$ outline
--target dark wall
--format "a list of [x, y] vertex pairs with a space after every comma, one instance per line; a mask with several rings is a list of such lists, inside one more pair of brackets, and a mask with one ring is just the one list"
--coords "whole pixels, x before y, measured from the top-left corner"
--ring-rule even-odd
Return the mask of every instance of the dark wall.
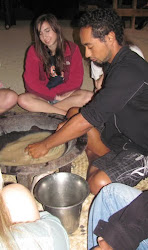
[[56, 15], [58, 19], [59, 18], [63, 18], [67, 19], [72, 17], [77, 10], [78, 12], [79, 1], [77, 0], [61, 0], [63, 1], [56, 0], [50, 1], [44, 0], [40, 1], [32, 0], [21, 0], [25, 8], [31, 9], [35, 16], [41, 15], [39, 14], [50, 12]]

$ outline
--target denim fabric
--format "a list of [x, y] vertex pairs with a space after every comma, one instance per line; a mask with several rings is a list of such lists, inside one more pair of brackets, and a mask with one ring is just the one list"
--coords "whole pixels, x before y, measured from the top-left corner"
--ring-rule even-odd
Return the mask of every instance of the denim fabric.
[[58, 103], [60, 101], [54, 100], [50, 101], [47, 102], [52, 105]]
[[[141, 191], [137, 189], [123, 184], [117, 183], [113, 183], [104, 187], [100, 192], [95, 198], [93, 202], [90, 210], [88, 226], [88, 248], [89, 250], [97, 245], [97, 237], [93, 232], [98, 223], [99, 220], [101, 219], [105, 221], [108, 221], [109, 217], [113, 214], [127, 205], [132, 201], [139, 195], [140, 195]], [[148, 239], [143, 241], [142, 241], [137, 249], [140, 250], [144, 250], [148, 249]]]

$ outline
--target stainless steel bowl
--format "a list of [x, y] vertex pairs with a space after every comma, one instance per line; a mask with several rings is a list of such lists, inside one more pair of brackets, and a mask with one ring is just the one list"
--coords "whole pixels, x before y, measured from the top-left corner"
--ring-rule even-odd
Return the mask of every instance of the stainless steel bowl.
[[80, 176], [75, 174], [65, 172], [55, 173], [56, 174], [49, 175], [39, 180], [36, 184], [33, 191], [35, 197], [43, 206], [44, 210], [45, 210], [58, 217], [65, 228], [69, 234], [73, 233], [77, 229], [79, 225], [80, 216], [82, 207], [82, 204], [90, 192], [88, 184], [86, 180]]

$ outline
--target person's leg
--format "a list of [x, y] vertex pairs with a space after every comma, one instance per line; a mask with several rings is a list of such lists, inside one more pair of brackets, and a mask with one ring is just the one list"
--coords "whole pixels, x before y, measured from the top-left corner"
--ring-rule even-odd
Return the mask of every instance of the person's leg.
[[103, 187], [111, 183], [112, 182], [108, 175], [103, 171], [97, 169], [96, 167], [92, 166], [91, 165], [91, 170], [87, 175], [87, 181], [89, 185], [90, 191], [92, 194], [97, 195], [98, 193], [102, 188]]
[[[32, 94], [28, 93], [24, 93], [24, 94], [19, 95], [18, 100], [18, 105], [24, 109], [27, 110], [31, 112], [37, 112], [52, 113], [64, 115], [66, 115], [66, 113], [62, 108], [59, 108], [49, 103], [44, 99]], [[60, 105], [58, 106], [60, 107]]]
[[59, 102], [53, 105], [56, 106], [54, 107], [60, 108], [66, 111], [66, 112], [72, 107], [78, 107], [78, 108], [83, 106], [90, 101], [93, 95], [93, 92], [86, 90], [77, 90], [73, 92], [72, 93], [72, 94], [66, 98]]
[[[87, 141], [88, 139], [86, 152], [87, 154], [89, 160], [90, 158], [90, 162], [93, 157], [94, 154], [94, 158], [95, 158], [99, 156], [102, 156], [109, 152], [111, 150], [107, 147], [106, 147], [104, 143], [102, 142], [101, 137], [99, 131], [95, 128], [93, 128], [88, 131], [90, 132], [87, 132]], [[79, 107], [73, 107], [69, 109], [66, 115], [66, 118], [69, 119], [73, 116], [79, 113]]]
[[102, 142], [100, 133], [99, 132], [96, 128], [93, 127], [92, 130], [91, 128], [87, 134], [88, 138], [87, 148], [88, 152], [85, 152], [88, 154], [88, 158], [89, 158], [89, 154], [93, 154], [95, 155], [102, 156], [109, 152], [111, 150]]
[[91, 193], [95, 195], [101, 190], [101, 188], [112, 182], [109, 176], [104, 170], [107, 165], [108, 167], [110, 162], [110, 165], [115, 156], [115, 155], [112, 151], [99, 157], [94, 157], [94, 153], [91, 158], [90, 156], [89, 159], [89, 165], [87, 173], [87, 181], [89, 185]]
[[76, 106], [81, 107], [89, 101], [90, 101], [93, 95], [93, 92], [85, 90], [78, 90], [73, 92], [72, 93], [72, 94], [66, 98], [52, 105], [48, 103], [45, 99], [39, 97], [33, 94], [28, 93], [20, 94], [18, 98], [18, 102], [19, 106], [26, 110], [33, 112], [37, 112], [54, 113], [65, 115], [66, 115], [66, 112], [72, 107]]
[[[102, 142], [101, 137], [99, 131], [95, 128], [93, 128], [88, 131], [90, 132], [87, 132], [87, 142], [86, 153], [88, 158], [89, 164], [90, 166], [94, 159], [98, 158], [98, 156], [102, 156], [109, 152], [111, 150], [107, 147], [106, 147], [104, 143]], [[78, 107], [73, 107], [69, 109], [66, 115], [66, 118], [69, 119], [73, 116], [79, 113], [80, 108]]]
[[[117, 183], [112, 183], [102, 188], [102, 189], [99, 193], [95, 198], [92, 204], [89, 215], [88, 228], [88, 249], [90, 249], [95, 246], [97, 245], [97, 237], [93, 232], [98, 223], [99, 219], [106, 221], [108, 221], [109, 217], [113, 214], [121, 209], [127, 205], [138, 196], [141, 192], [141, 191], [137, 189], [123, 184]], [[139, 250], [142, 249], [141, 247]]]
[[[101, 140], [100, 134], [98, 130], [96, 128], [92, 128], [88, 133], [87, 131], [87, 144], [86, 151], [85, 149], [88, 158], [89, 164], [87, 178], [91, 191], [91, 193], [95, 194], [104, 186], [112, 182], [111, 181], [110, 179], [104, 171], [100, 171], [98, 168], [94, 167], [91, 165], [93, 161], [99, 157], [104, 155], [108, 153], [110, 150], [109, 148], [105, 146]], [[69, 119], [73, 116], [80, 112], [78, 107], [74, 107], [69, 109], [66, 115], [66, 118]], [[99, 182], [98, 178], [98, 175], [100, 180]]]
[[128, 185], [132, 187], [137, 185], [141, 180], [146, 178], [148, 175], [148, 157], [136, 152], [130, 149], [126, 149], [118, 153], [111, 151], [103, 156], [100, 157], [94, 161], [88, 170], [87, 180], [89, 184], [91, 192], [95, 194], [96, 195], [104, 185], [105, 184], [106, 185], [112, 182], [116, 182], [121, 183]]
[[[47, 212], [40, 212], [41, 217], [41, 221], [47, 224], [43, 224], [42, 227], [43, 227], [47, 230], [46, 228], [48, 224], [49, 225], [48, 228], [49, 226], [51, 230], [50, 234], [53, 240], [53, 246], [55, 247], [51, 249], [58, 250], [69, 250], [69, 240], [68, 235], [65, 229], [58, 218], [55, 216]], [[44, 249], [43, 247], [42, 249]]]
[[0, 89], [0, 114], [6, 111], [7, 111], [17, 104], [18, 97], [17, 93], [12, 90], [8, 89]]

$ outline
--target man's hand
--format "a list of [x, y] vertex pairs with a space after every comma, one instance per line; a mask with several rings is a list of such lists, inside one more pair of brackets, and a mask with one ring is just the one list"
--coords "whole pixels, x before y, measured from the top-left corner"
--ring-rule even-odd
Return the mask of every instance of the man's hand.
[[[47, 148], [45, 140], [41, 141], [36, 143], [30, 144], [25, 148], [25, 152], [29, 152], [27, 153], [33, 158], [38, 158], [42, 157], [48, 153], [49, 149], [50, 148]], [[63, 125], [64, 127], [64, 124], [68, 121], [63, 121], [65, 122], [61, 122], [58, 126], [56, 130], [57, 132]]]
[[25, 149], [25, 152], [29, 152], [27, 153], [33, 158], [39, 158], [47, 154], [49, 150], [48, 148], [47, 150], [46, 143], [43, 141], [39, 142], [33, 144], [29, 144]]
[[59, 125], [60, 129], [57, 129], [57, 131], [43, 140], [37, 143], [31, 144], [26, 147], [25, 151], [29, 153], [28, 154], [34, 158], [39, 158], [45, 155], [51, 149], [67, 142], [74, 139], [79, 137], [88, 132], [92, 127], [93, 126], [89, 123], [88, 123], [86, 119], [85, 120], [81, 114], [78, 114], [67, 121], [63, 127], [63, 124]]

